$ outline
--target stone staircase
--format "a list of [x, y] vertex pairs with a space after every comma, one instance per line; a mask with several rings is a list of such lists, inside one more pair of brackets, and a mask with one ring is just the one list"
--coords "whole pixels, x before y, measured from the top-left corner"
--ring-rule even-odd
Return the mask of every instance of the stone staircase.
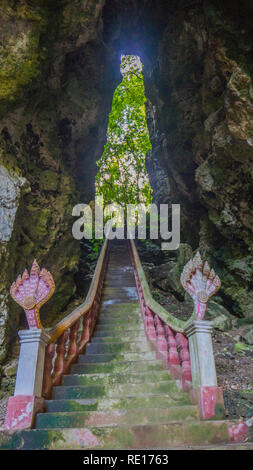
[[72, 365], [70, 374], [64, 376], [61, 386], [54, 387], [51, 400], [46, 400], [46, 412], [37, 414], [35, 429], [18, 431], [6, 434], [1, 440], [0, 448], [29, 449], [165, 449], [181, 446], [227, 443], [228, 437], [226, 421], [198, 421], [197, 406], [191, 404], [188, 393], [182, 392], [168, 370], [164, 369], [161, 361], [156, 359], [156, 352], [152, 349], [145, 335], [133, 273], [125, 243], [111, 243], [108, 268], [105, 280], [99, 317], [92, 340], [88, 345], [84, 355], [80, 355], [77, 363]]

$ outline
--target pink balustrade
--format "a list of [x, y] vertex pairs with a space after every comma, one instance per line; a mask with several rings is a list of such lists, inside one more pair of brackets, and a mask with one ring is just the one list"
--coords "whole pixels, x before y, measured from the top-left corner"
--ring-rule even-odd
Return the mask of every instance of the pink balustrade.
[[51, 396], [53, 386], [61, 385], [63, 376], [69, 373], [71, 365], [77, 361], [79, 355], [85, 353], [86, 345], [90, 342], [97, 320], [101, 297], [106, 264], [104, 263], [101, 273], [95, 297], [92, 306], [88, 312], [74, 323], [57, 338], [55, 342], [50, 342], [46, 348], [42, 396], [48, 400]]
[[191, 369], [189, 349], [188, 340], [186, 336], [173, 330], [154, 312], [147, 306], [144, 297], [143, 290], [130, 245], [130, 255], [133, 266], [137, 289], [140, 301], [140, 308], [146, 334], [148, 339], [156, 351], [157, 358], [162, 360], [164, 367], [170, 370], [170, 372], [174, 378], [178, 380], [179, 385], [184, 391], [188, 391], [191, 387]]
[[[108, 241], [105, 241], [96, 268], [89, 292], [84, 303], [61, 321], [49, 332], [45, 332], [41, 323], [39, 314], [40, 308], [53, 294], [55, 287], [52, 275], [44, 269], [40, 269], [35, 259], [29, 274], [26, 269], [22, 276], [18, 276], [17, 280], [11, 286], [11, 296], [25, 311], [29, 329], [20, 352], [19, 366], [16, 383], [15, 394], [9, 399], [4, 428], [7, 430], [12, 429], [33, 428], [36, 413], [44, 411], [44, 400], [51, 398], [52, 388], [62, 383], [62, 377], [70, 372], [71, 365], [77, 361], [79, 354], [85, 353], [87, 343], [89, 343], [95, 327], [101, 299], [104, 278], [107, 262]], [[31, 344], [31, 351], [37, 359], [31, 362], [27, 368], [27, 348], [25, 351], [26, 344]], [[23, 394], [24, 389], [28, 389], [30, 393]], [[27, 376], [29, 383], [25, 386], [26, 380]]]

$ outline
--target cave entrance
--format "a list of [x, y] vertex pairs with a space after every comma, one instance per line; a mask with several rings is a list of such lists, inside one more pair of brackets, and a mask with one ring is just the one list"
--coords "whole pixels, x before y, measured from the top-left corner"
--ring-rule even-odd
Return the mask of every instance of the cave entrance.
[[145, 164], [146, 154], [152, 149], [146, 119], [145, 101], [146, 102], [142, 70], [143, 65], [139, 56], [133, 55], [121, 55], [120, 70], [123, 78], [114, 93], [107, 131], [107, 139], [102, 156], [97, 163], [99, 170], [96, 176], [96, 194], [97, 198], [103, 196], [103, 205], [114, 204], [120, 204], [126, 210], [127, 204], [143, 204], [147, 207], [152, 203], [152, 192]]

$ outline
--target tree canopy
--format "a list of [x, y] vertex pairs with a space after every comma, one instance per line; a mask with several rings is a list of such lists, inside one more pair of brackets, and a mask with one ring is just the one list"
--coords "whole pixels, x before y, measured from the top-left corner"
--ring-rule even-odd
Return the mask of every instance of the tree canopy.
[[103, 195], [105, 205], [106, 204], [117, 202], [124, 207], [128, 204], [134, 204], [143, 203], [148, 206], [152, 201], [152, 193], [145, 165], [145, 161], [146, 153], [152, 148], [150, 143], [149, 134], [146, 121], [144, 85], [142, 71], [142, 64], [139, 57], [131, 55], [125, 55], [121, 57], [121, 72], [123, 76], [122, 82], [116, 89], [114, 93], [111, 112], [110, 111], [107, 133], [107, 139], [102, 157], [97, 163], [99, 170], [96, 177], [96, 189], [97, 195]]

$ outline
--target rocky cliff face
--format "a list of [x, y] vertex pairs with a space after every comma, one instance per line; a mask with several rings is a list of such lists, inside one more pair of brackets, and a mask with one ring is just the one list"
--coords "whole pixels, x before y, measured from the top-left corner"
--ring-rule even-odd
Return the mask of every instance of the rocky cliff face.
[[0, 292], [0, 363], [5, 360], [20, 323], [20, 311], [9, 298], [8, 292], [10, 284], [26, 265], [30, 266], [34, 257], [51, 271], [56, 281], [56, 292], [44, 311], [44, 325], [57, 321], [76, 292], [75, 276], [80, 264], [80, 245], [71, 237], [72, 207], [76, 202], [89, 202], [94, 196], [95, 161], [102, 153], [112, 94], [119, 80], [119, 53], [139, 54], [144, 64], [149, 127], [154, 151], [148, 156], [147, 165], [156, 201], [180, 203], [182, 216], [182, 241], [199, 248], [219, 273], [222, 280], [222, 298], [225, 306], [237, 315], [252, 318], [252, 293], [253, 269], [252, 236], [253, 222], [251, 202], [252, 196], [253, 123], [252, 60], [253, 35], [251, 19], [252, 11], [251, 1], [208, 1], [172, 1], [60, 0], [54, 1], [31, 0], [9, 1], [1, 1], [0, 46], [0, 181], [1, 223], [0, 249], [1, 261]]
[[[0, 363], [6, 359], [12, 339], [16, 337], [21, 311], [8, 296], [10, 284], [26, 266], [30, 267], [34, 257], [53, 274], [56, 284], [56, 293], [42, 312], [45, 327], [56, 322], [62, 315], [76, 290], [74, 276], [78, 269], [80, 256], [79, 242], [74, 240], [71, 233], [72, 219], [72, 207], [78, 202], [88, 202], [93, 198], [97, 156], [102, 153], [113, 83], [111, 79], [106, 81], [106, 56], [101, 38], [102, 24], [101, 15], [104, 1], [35, 1], [1, 1], [0, 48], [0, 200], [1, 209], [0, 232], [0, 247], [1, 265], [0, 288], [1, 309], [0, 316]], [[107, 93], [107, 81], [110, 87]]]
[[157, 126], [163, 138], [160, 159], [169, 178], [173, 202], [180, 202], [182, 214], [182, 240], [191, 244], [193, 248], [199, 246], [202, 253], [209, 259], [221, 276], [223, 301], [237, 316], [253, 317], [252, 283], [253, 279], [252, 237], [252, 161], [253, 157], [252, 140], [252, 97], [252, 61], [253, 31], [249, 18], [252, 13], [252, 7], [249, 2], [225, 2], [205, 1], [203, 2], [182, 2], [170, 13], [170, 19], [164, 29], [157, 50], [157, 58], [147, 75], [147, 81], [156, 114]]
[[144, 64], [144, 76], [146, 85], [148, 122], [153, 149], [152, 156], [147, 158], [147, 166], [156, 201], [181, 203], [181, 239], [200, 251], [211, 263], [222, 278], [222, 298], [224, 303], [234, 314], [251, 319], [253, 314], [252, 282], [253, 278], [252, 237], [252, 210], [251, 206], [252, 192], [252, 59], [253, 33], [251, 21], [252, 5], [246, 0], [242, 2], [231, 1], [201, 0], [197, 1], [123, 2], [119, 5], [111, 0], [105, 6], [107, 41], [112, 51], [117, 47], [140, 55]]

